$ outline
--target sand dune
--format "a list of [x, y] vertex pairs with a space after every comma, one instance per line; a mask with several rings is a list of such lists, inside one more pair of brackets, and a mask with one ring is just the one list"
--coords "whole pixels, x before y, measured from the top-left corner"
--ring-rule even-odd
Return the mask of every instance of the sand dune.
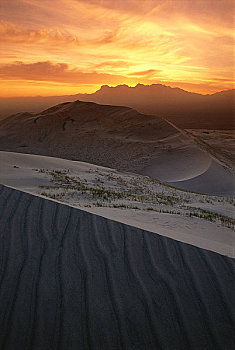
[[[146, 230], [228, 256], [235, 258], [235, 236], [232, 227], [226, 227], [223, 222], [218, 221], [219, 217], [213, 222], [200, 218], [201, 210], [207, 210], [206, 214], [227, 216], [232, 221], [234, 217], [234, 201], [221, 197], [215, 197], [182, 192], [158, 182], [153, 183], [151, 179], [139, 175], [122, 173], [115, 170], [86, 163], [49, 157], [9, 152], [0, 152], [0, 183], [20, 190], [39, 195], [48, 196], [75, 207], [82, 208], [92, 213]], [[74, 186], [70, 183], [68, 188], [68, 182], [61, 184], [50, 176], [50, 173], [56, 171], [65, 172], [69, 180], [75, 178], [79, 185], [75, 182]], [[37, 171], [41, 169], [48, 169], [48, 173]], [[176, 215], [179, 210], [181, 215]], [[102, 199], [104, 194], [106, 199]], [[113, 190], [115, 195], [113, 199]]]
[[212, 158], [206, 153], [201, 151], [199, 148], [186, 145], [183, 146], [179, 147], [175, 150], [165, 153], [164, 157], [160, 156], [152, 160], [150, 165], [149, 165], [141, 171], [145, 175], [160, 179], [161, 181], [168, 182], [172, 182], [188, 180], [196, 177], [202, 174], [207, 171], [210, 167], [212, 162]]
[[234, 306], [234, 287], [235, 267], [234, 260], [217, 254], [90, 214], [83, 211], [1, 186], [0, 205], [1, 238], [0, 243], [1, 258], [0, 317], [0, 348], [5, 350], [16, 349], [121, 349], [149, 350], [162, 349], [232, 349], [234, 342], [235, 311]]
[[[207, 191], [207, 182], [197, 182], [197, 186], [192, 182], [187, 182], [186, 188], [184, 182], [195, 178], [206, 173], [212, 164], [213, 157], [206, 150], [201, 150], [197, 143], [190, 137], [170, 123], [156, 116], [140, 114], [131, 108], [102, 105], [98, 105], [94, 103], [75, 101], [76, 102], [60, 104], [38, 114], [26, 113], [14, 115], [0, 122], [0, 150], [37, 154], [82, 161], [126, 171], [136, 172], [142, 174], [148, 175], [166, 182], [173, 183], [177, 182], [177, 186], [204, 193], [212, 193], [226, 195], [233, 195], [232, 174], [226, 173], [226, 185], [218, 183], [216, 175], [214, 180], [210, 178], [211, 182], [217, 182], [216, 188], [210, 187]], [[223, 168], [217, 165], [220, 176]]]
[[234, 173], [212, 158], [208, 154], [196, 151], [196, 148], [192, 153], [192, 149], [185, 149], [187, 150], [175, 152], [171, 154], [166, 154], [164, 158], [157, 158], [152, 161], [152, 164], [142, 170], [143, 174], [156, 178], [173, 186], [187, 190], [200, 193], [225, 196], [235, 196], [235, 180]]
[[198, 192], [217, 195], [224, 195], [224, 196], [228, 195], [235, 196], [235, 179], [233, 173], [231, 172], [220, 164], [214, 161], [212, 161], [210, 165], [206, 171], [196, 176], [189, 179], [176, 181], [169, 181], [168, 183], [174, 186], [188, 190]]
[[202, 148], [206, 150], [206, 151], [217, 159], [223, 164], [229, 168], [235, 170], [235, 130], [203, 130], [187, 129], [187, 134], [194, 138], [194, 139], [198, 144]]
[[153, 116], [143, 115], [127, 107], [120, 107], [101, 105], [85, 102], [76, 101], [72, 103], [67, 103], [55, 106], [47, 110], [37, 114], [18, 114], [10, 117], [0, 122], [0, 149], [5, 150], [53, 156], [83, 161], [114, 168], [137, 169], [144, 163], [148, 162], [148, 158], [154, 153], [165, 148], [166, 144], [164, 140], [171, 135], [180, 135], [179, 131], [160, 118]]

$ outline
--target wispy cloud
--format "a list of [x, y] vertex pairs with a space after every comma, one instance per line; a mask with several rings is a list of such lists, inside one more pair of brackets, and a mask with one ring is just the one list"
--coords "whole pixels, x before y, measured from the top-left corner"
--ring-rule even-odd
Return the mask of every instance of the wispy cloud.
[[141, 76], [150, 77], [159, 77], [161, 73], [161, 70], [149, 69], [147, 70], [137, 72], [133, 72], [129, 73], [130, 76], [143, 77]]

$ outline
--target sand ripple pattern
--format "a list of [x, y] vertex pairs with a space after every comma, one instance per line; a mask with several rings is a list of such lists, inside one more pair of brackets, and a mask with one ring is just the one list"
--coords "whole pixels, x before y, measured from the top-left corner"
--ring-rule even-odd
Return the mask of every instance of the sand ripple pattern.
[[234, 349], [234, 335], [235, 319], [234, 300], [235, 260], [164, 237], [63, 205], [15, 190], [0, 186], [0, 350], [36, 350], [108, 349], [145, 350], [157, 349], [178, 350], [220, 349], [227, 350]]

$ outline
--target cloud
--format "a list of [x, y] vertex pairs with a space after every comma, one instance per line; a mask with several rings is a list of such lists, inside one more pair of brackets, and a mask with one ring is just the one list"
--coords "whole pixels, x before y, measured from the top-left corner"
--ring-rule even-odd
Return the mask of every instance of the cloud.
[[130, 76], [134, 76], [139, 77], [143, 76], [150, 77], [155, 76], [153, 77], [159, 76], [162, 71], [161, 70], [149, 69], [147, 70], [136, 72], [129, 73]]
[[123, 80], [127, 81], [132, 82], [133, 80], [127, 78], [119, 75], [93, 72], [83, 72], [71, 67], [65, 63], [55, 63], [48, 61], [43, 62], [29, 63], [20, 62], [16, 62], [12, 64], [4, 65], [0, 65], [0, 78], [7, 80], [13, 80], [44, 81], [48, 81], [62, 83], [91, 84], [113, 84], [118, 83]]
[[116, 41], [118, 36], [118, 30], [107, 30], [104, 34], [104, 36], [93, 41], [93, 45], [95, 43], [97, 45], [107, 44], [112, 43]]
[[[9, 44], [13, 43], [17, 45], [18, 44], [38, 46], [38, 44], [45, 45], [53, 45], [57, 46], [57, 49], [62, 51], [65, 48], [62, 45], [74, 47], [85, 48], [101, 46], [110, 44], [114, 43], [118, 41], [118, 28], [114, 30], [106, 30], [98, 35], [96, 34], [92, 37], [86, 38], [79, 33], [75, 34], [69, 33], [56, 28], [51, 29], [47, 28], [39, 29], [41, 28], [35, 28], [33, 29], [25, 25], [17, 25], [11, 22], [5, 21], [0, 21], [0, 42]], [[59, 49], [58, 45], [61, 45]]]
[[17, 25], [10, 22], [0, 21], [0, 42], [13, 43], [27, 44], [44, 43], [48, 42], [53, 43], [53, 42], [57, 44], [61, 43], [66, 44], [74, 44], [79, 45], [79, 41], [77, 37], [69, 35], [65, 35], [65, 34], [58, 30], [42, 29], [32, 29], [26, 26]]
[[97, 68], [101, 68], [105, 67], [105, 68], [109, 67], [113, 68], [117, 67], [115, 68], [127, 68], [133, 65], [134, 64], [126, 61], [120, 60], [114, 60], [112, 61], [106, 61], [99, 64], [97, 64], [93, 67]]

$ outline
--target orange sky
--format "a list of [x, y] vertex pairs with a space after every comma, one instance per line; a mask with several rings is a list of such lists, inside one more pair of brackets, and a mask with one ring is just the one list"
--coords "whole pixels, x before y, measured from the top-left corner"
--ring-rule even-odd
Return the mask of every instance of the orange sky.
[[234, 1], [226, 0], [155, 0], [13, 0], [0, 0], [0, 96], [59, 95], [96, 91], [103, 84], [113, 85], [124, 84], [134, 86], [138, 83], [148, 84], [159, 83], [183, 88], [190, 91], [207, 93], [234, 88]]

